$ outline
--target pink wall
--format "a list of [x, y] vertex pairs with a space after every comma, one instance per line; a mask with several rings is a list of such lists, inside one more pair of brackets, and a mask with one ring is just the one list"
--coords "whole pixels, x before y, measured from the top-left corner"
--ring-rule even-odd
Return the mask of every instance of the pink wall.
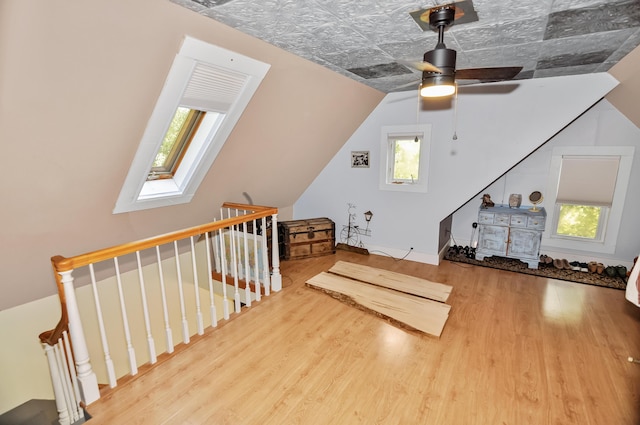
[[640, 100], [640, 78], [638, 78], [640, 66], [640, 46], [631, 52], [613, 67], [609, 71], [621, 84], [605, 97], [610, 102], [630, 120], [637, 126], [640, 127], [640, 110], [638, 98]]
[[[0, 310], [56, 293], [56, 288], [48, 260], [52, 255], [73, 255], [198, 224], [214, 219], [223, 201], [245, 201], [241, 192], [248, 192], [256, 203], [278, 207], [290, 215], [293, 203], [385, 95], [384, 94], [167, 1], [148, 0], [70, 1], [3, 0], [0, 6], [0, 137], [4, 152], [0, 240], [3, 244]], [[190, 204], [117, 215], [111, 213], [127, 172], [168, 71], [185, 34], [271, 64], [271, 69]]]

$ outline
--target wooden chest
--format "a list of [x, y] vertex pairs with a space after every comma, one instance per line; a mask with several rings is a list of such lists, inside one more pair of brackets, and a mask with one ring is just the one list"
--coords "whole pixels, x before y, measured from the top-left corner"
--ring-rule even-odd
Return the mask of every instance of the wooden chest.
[[315, 218], [311, 219], [278, 222], [278, 232], [280, 255], [284, 260], [306, 258], [326, 255], [335, 253], [335, 223], [331, 220], [327, 218]]

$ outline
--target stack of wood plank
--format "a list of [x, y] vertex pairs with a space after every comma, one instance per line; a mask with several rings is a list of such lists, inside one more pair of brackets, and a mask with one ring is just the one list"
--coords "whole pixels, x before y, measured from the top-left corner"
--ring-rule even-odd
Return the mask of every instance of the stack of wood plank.
[[449, 314], [450, 306], [446, 302], [452, 290], [451, 286], [391, 271], [343, 261], [339, 261], [327, 272], [323, 272], [309, 279], [306, 283], [309, 287], [320, 290], [341, 301], [384, 318], [399, 326], [439, 337], [441, 334]]

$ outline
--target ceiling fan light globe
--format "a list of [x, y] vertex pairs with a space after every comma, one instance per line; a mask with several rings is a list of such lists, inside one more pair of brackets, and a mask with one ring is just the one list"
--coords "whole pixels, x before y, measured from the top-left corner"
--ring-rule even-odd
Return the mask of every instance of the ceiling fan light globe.
[[439, 75], [432, 77], [423, 79], [422, 83], [419, 90], [421, 97], [429, 98], [450, 96], [454, 94], [456, 90], [455, 82], [453, 77], [444, 75]]
[[420, 92], [421, 97], [425, 97], [429, 98], [436, 97], [443, 97], [453, 95], [455, 91], [455, 86], [451, 85], [433, 85], [431, 86], [425, 86], [421, 87]]

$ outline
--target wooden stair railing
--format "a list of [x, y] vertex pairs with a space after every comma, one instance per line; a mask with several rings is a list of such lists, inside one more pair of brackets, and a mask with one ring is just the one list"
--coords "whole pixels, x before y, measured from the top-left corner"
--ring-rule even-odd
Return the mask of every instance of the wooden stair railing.
[[[172, 258], [176, 267], [175, 276], [180, 302], [183, 343], [189, 343], [189, 319], [186, 315], [185, 286], [192, 284], [195, 297], [196, 322], [197, 334], [203, 335], [203, 324], [199, 294], [208, 286], [197, 282], [201, 267], [206, 267], [210, 303], [210, 327], [217, 326], [216, 296], [222, 299], [224, 320], [229, 318], [229, 306], [233, 300], [235, 313], [240, 313], [242, 305], [250, 306], [252, 297], [258, 302], [263, 295], [282, 290], [282, 279], [280, 273], [277, 231], [272, 231], [269, 248], [266, 241], [267, 226], [277, 229], [277, 208], [233, 203], [223, 203], [220, 213], [222, 217], [214, 222], [146, 239], [115, 246], [71, 257], [54, 256], [51, 260], [60, 299], [61, 318], [54, 329], [41, 333], [39, 337], [49, 361], [60, 424], [74, 423], [83, 408], [100, 398], [99, 383], [91, 361], [75, 288], [73, 272], [86, 266], [89, 270], [94, 302], [108, 383], [112, 389], [118, 383], [105, 326], [98, 287], [93, 265], [112, 260], [115, 267], [114, 277], [117, 285], [120, 302], [120, 310], [128, 354], [130, 375], [136, 375], [138, 366], [132, 345], [126, 311], [130, 307], [124, 302], [125, 284], [121, 280], [118, 258], [131, 254], [136, 255], [140, 299], [144, 320], [150, 364], [156, 363], [155, 344], [151, 329], [145, 273], [140, 258], [140, 251], [155, 249], [159, 282], [147, 282], [148, 286], [157, 284], [162, 296], [162, 306], [153, 306], [164, 313], [166, 353], [172, 353], [174, 344], [168, 312], [163, 268], [160, 247], [167, 248], [173, 245], [174, 250]], [[180, 260], [181, 255], [190, 255], [193, 283], [183, 282]], [[197, 244], [204, 245], [206, 260], [199, 262]], [[190, 251], [186, 248], [180, 254], [178, 241], [190, 241]], [[229, 298], [227, 291], [233, 292]]]

